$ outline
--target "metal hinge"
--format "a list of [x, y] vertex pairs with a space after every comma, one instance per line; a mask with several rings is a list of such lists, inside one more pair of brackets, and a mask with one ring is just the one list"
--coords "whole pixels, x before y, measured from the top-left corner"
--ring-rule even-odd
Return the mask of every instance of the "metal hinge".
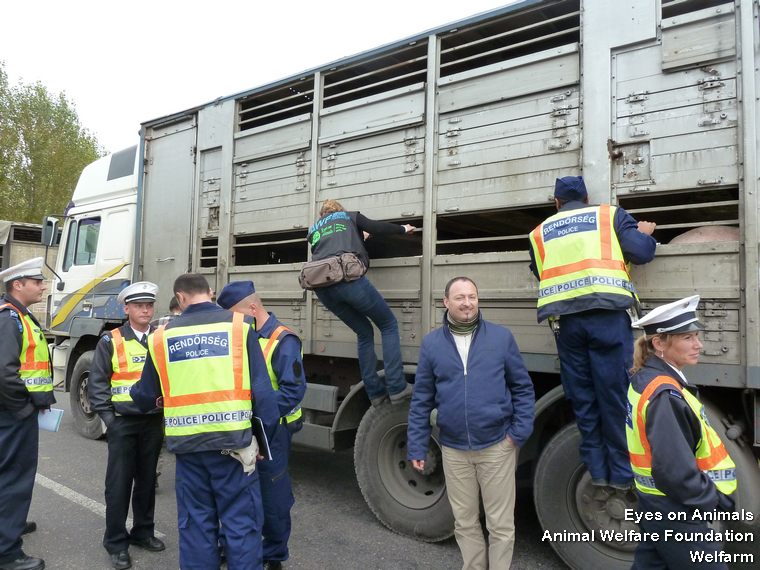
[[722, 82], [720, 76], [712, 76], [704, 78], [698, 80], [698, 85], [700, 90], [706, 90], [718, 88], [724, 86], [724, 82]]
[[631, 137], [640, 137], [648, 135], [650, 132], [647, 130], [643, 128], [639, 127], [635, 127], [631, 132]]
[[648, 91], [641, 91], [639, 92], [631, 93], [626, 99], [626, 103], [640, 102], [648, 99]]
[[700, 179], [697, 181], [697, 185], [704, 186], [719, 185], [723, 183], [723, 177], [716, 177], [718, 178], [710, 179]]
[[571, 142], [571, 138], [567, 138], [557, 141], [551, 142], [547, 145], [549, 150], [559, 150], [563, 149], [568, 146]]
[[553, 96], [550, 100], [552, 102], [559, 102], [565, 100], [566, 98], [571, 96], [572, 92], [572, 90], [566, 90], [564, 93]]

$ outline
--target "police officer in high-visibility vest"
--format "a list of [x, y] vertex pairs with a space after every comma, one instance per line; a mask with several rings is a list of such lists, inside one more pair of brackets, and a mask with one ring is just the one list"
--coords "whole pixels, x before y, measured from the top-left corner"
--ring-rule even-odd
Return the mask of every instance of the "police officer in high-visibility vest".
[[292, 434], [301, 429], [303, 423], [300, 405], [305, 393], [306, 385], [303, 367], [301, 342], [297, 335], [278, 320], [275, 315], [266, 310], [251, 281], [237, 281], [227, 284], [218, 296], [217, 302], [221, 307], [253, 317], [255, 329], [261, 336], [260, 342], [265, 358], [272, 387], [276, 390], [278, 406], [281, 419], [273, 439], [270, 443], [273, 460], [259, 462], [262, 497], [264, 507], [263, 550], [265, 569], [276, 570], [282, 567], [282, 562], [288, 559], [288, 541], [291, 530], [290, 510], [295, 502], [288, 470], [288, 461]]
[[[139, 380], [147, 355], [147, 342], [158, 287], [151, 282], [137, 282], [123, 289], [117, 297], [117, 302], [123, 305], [128, 319], [127, 323], [104, 334], [96, 348], [88, 383], [88, 393], [91, 406], [107, 426], [108, 458], [105, 482], [106, 523], [103, 544], [115, 569], [122, 570], [131, 567], [130, 544], [155, 552], [165, 550], [165, 544], [154, 535], [156, 467], [163, 440], [163, 416], [157, 407], [144, 414], [132, 400], [129, 393], [130, 387]], [[130, 495], [133, 521], [132, 529], [127, 531], [126, 522], [130, 506]]]
[[[639, 524], [642, 532], [657, 533], [660, 540], [645, 540], [637, 547], [633, 569], [679, 569], [694, 566], [694, 552], [714, 555], [722, 550], [721, 542], [697, 539], [711, 536], [703, 515], [717, 510], [734, 511], [734, 503], [731, 497], [737, 488], [735, 465], [718, 435], [707, 419], [704, 407], [683, 372], [684, 366], [697, 364], [702, 347], [699, 335], [705, 327], [699, 322], [696, 312], [700, 296], [695, 295], [654, 309], [633, 324], [644, 329], [645, 335], [636, 340], [633, 374], [628, 392], [628, 410], [626, 418], [627, 443], [638, 497], [637, 510], [644, 515]], [[727, 568], [718, 555], [717, 561], [698, 564], [699, 568]], [[683, 533], [684, 539], [666, 538], [665, 530]]]
[[41, 301], [45, 290], [42, 271], [43, 257], [29, 260], [0, 272], [6, 293], [0, 298], [0, 570], [42, 570], [45, 566], [44, 560], [26, 555], [22, 548], [22, 538], [31, 501], [38, 460], [38, 413], [49, 408], [56, 401], [53, 391], [52, 369], [46, 340], [40, 325], [27, 308]]
[[627, 263], [642, 264], [653, 260], [656, 243], [651, 236], [656, 224], [636, 221], [622, 208], [608, 205], [591, 206], [582, 176], [570, 176], [556, 180], [554, 194], [557, 211], [531, 232], [531, 269], [539, 279], [538, 322], [548, 319], [554, 331], [560, 361], [561, 383], [574, 411], [581, 436], [580, 455], [590, 473], [593, 485], [627, 491], [633, 483], [627, 455], [624, 426], [620, 419], [624, 413], [629, 369], [632, 363], [633, 338], [627, 310], [636, 304], [634, 288], [627, 270]]
[[211, 301], [212, 293], [204, 275], [189, 273], [176, 278], [173, 288], [183, 314], [156, 330], [148, 340], [149, 353], [141, 378], [131, 389], [132, 399], [143, 412], [163, 405], [167, 449], [176, 454], [176, 490], [180, 547], [180, 566], [182, 570], [220, 568], [219, 538], [221, 524], [225, 557], [229, 570], [260, 569], [263, 564], [261, 537], [263, 511], [256, 458], [259, 451], [252, 421], [260, 419], [268, 439], [273, 440], [280, 415], [259, 342], [259, 336], [252, 327], [252, 319], [220, 308]]

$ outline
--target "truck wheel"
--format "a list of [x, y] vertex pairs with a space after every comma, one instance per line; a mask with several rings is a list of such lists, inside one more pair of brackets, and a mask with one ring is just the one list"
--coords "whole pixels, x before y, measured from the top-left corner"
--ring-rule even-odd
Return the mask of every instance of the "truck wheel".
[[102, 424], [98, 415], [91, 409], [87, 391], [89, 372], [93, 361], [94, 351], [89, 351], [82, 354], [77, 361], [74, 367], [70, 384], [70, 406], [75, 426], [78, 432], [85, 437], [91, 439], [99, 439], [103, 434]]
[[[724, 413], [707, 399], [702, 398], [708, 420], [721, 439], [729, 455], [736, 465], [737, 489], [732, 496], [736, 504], [736, 512], [750, 512], [754, 515], [751, 520], [727, 521], [722, 522], [723, 527], [738, 533], [750, 532], [756, 535], [760, 532], [760, 495], [757, 491], [760, 487], [760, 466], [757, 459], [752, 452], [752, 446], [742, 435], [746, 428], [735, 423], [732, 418]], [[745, 541], [725, 541], [723, 551], [733, 554], [751, 554], [754, 560], [760, 559], [760, 543]], [[736, 562], [731, 565], [732, 570], [755, 568], [753, 563], [745, 564]]]
[[360, 421], [355, 442], [354, 457], [357, 480], [365, 501], [376, 516], [384, 525], [397, 533], [428, 542], [440, 541], [452, 536], [454, 525], [453, 516], [446, 493], [441, 454], [436, 432], [431, 438], [430, 449], [426, 461], [428, 474], [422, 474], [415, 470], [407, 459], [407, 422], [409, 406], [384, 404], [376, 408], [371, 406]]
[[[538, 518], [543, 529], [552, 533], [551, 545], [560, 557], [572, 568], [579, 570], [602, 568], [606, 570], [627, 570], [631, 567], [637, 542], [602, 541], [600, 530], [622, 531], [639, 529], [634, 523], [623, 519], [626, 508], [635, 508], [636, 500], [635, 491], [623, 492], [592, 486], [590, 476], [579, 456], [580, 434], [575, 424], [564, 426], [551, 440], [539, 456], [534, 479], [534, 499]], [[589, 539], [592, 529], [595, 533], [593, 542]], [[582, 533], [570, 535], [566, 533]]]

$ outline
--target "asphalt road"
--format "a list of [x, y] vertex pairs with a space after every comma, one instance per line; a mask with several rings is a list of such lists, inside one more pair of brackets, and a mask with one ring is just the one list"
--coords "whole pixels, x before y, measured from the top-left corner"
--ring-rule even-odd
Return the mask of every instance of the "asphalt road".
[[[285, 567], [289, 569], [386, 570], [453, 570], [461, 568], [461, 558], [454, 539], [435, 544], [422, 543], [393, 533], [377, 521], [364, 502], [354, 476], [353, 457], [351, 451], [334, 454], [295, 448], [291, 457], [291, 468], [296, 504], [293, 510], [293, 530], [290, 543], [291, 557]], [[25, 538], [24, 548], [27, 554], [44, 557], [49, 569], [110, 569], [109, 560], [101, 544], [105, 523], [103, 497], [107, 450], [106, 442], [85, 439], [76, 433], [69, 410], [69, 394], [58, 392], [58, 407], [67, 410], [58, 433], [41, 432], [39, 465], [30, 518], [38, 523], [38, 530]], [[178, 568], [178, 542], [174, 488], [174, 458], [165, 452], [156, 503], [156, 530], [168, 546], [163, 553], [151, 553], [132, 547], [133, 569]], [[517, 535], [513, 569], [562, 569], [566, 567], [542, 539], [529, 493], [519, 493], [516, 507]]]

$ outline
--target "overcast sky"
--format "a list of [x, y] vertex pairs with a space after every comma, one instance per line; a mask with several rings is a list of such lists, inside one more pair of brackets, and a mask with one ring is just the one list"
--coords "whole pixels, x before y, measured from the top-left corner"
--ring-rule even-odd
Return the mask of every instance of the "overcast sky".
[[40, 81], [52, 92], [64, 92], [75, 105], [83, 126], [94, 133], [101, 145], [111, 152], [137, 143], [140, 123], [261, 85], [479, 13], [513, 3], [514, 0], [352, 0], [204, 0], [129, 0], [118, 2], [99, 0], [18, 0], [1, 3], [0, 55], [11, 83]]

